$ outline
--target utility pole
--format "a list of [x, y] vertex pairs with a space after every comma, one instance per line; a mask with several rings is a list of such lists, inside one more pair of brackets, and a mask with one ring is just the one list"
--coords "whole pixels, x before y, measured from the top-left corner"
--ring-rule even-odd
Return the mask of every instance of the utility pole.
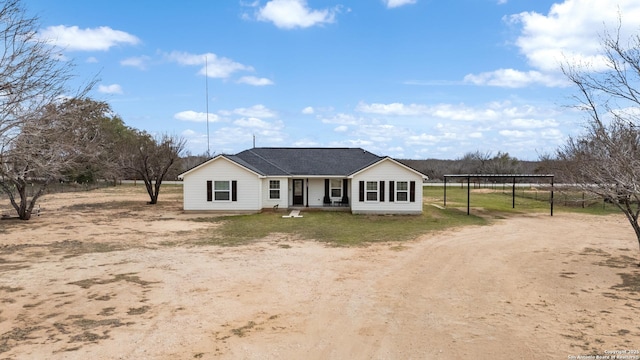
[[205, 55], [205, 82], [206, 104], [206, 119], [207, 141], [207, 157], [210, 157], [210, 145], [209, 124], [209, 110], [208, 81], [208, 62], [207, 55]]

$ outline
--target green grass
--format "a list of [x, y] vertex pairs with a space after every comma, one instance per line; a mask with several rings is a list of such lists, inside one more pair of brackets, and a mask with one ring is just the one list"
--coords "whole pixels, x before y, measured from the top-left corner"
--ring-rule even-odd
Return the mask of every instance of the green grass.
[[413, 239], [422, 234], [450, 228], [468, 225], [486, 225], [490, 220], [475, 215], [469, 216], [456, 209], [440, 209], [430, 206], [425, 206], [423, 215], [400, 215], [392, 216], [370, 215], [355, 215], [345, 212], [302, 211], [303, 218], [282, 218], [283, 212], [265, 212], [258, 214], [201, 219], [201, 221], [221, 222], [221, 226], [216, 229], [210, 237], [202, 243], [229, 246], [245, 244], [255, 240], [261, 239], [273, 233], [283, 234], [291, 238], [314, 240], [331, 244], [337, 246], [351, 246], [377, 242], [402, 241]]
[[[281, 218], [286, 213], [268, 211], [258, 214], [196, 219], [200, 221], [221, 223], [201, 244], [232, 246], [245, 244], [262, 239], [272, 234], [279, 234], [282, 239], [303, 239], [325, 242], [335, 246], [356, 246], [380, 242], [400, 242], [414, 239], [423, 234], [462, 226], [490, 224], [493, 220], [521, 214], [536, 213], [549, 213], [549, 192], [532, 189], [517, 189], [515, 210], [513, 207], [511, 187], [493, 189], [471, 190], [471, 215], [466, 215], [467, 199], [467, 189], [456, 185], [447, 188], [447, 209], [441, 209], [432, 205], [443, 206], [443, 187], [426, 187], [424, 197], [425, 207], [422, 215], [398, 215], [394, 216], [374, 215], [355, 215], [345, 212], [302, 211], [303, 218]], [[555, 201], [554, 212], [579, 212], [595, 214], [611, 214], [619, 211], [611, 205], [606, 205], [601, 201], [585, 202], [586, 208], [581, 208], [581, 193], [572, 193], [558, 192], [554, 197]]]
[[[471, 189], [471, 213], [479, 209], [496, 214], [500, 213], [505, 214], [550, 213], [550, 191], [532, 188], [516, 188], [515, 197], [515, 208], [513, 207], [512, 188], [508, 184], [503, 188], [501, 184], [491, 188]], [[601, 215], [618, 213], [619, 209], [612, 205], [579, 191], [568, 191], [557, 189], [554, 193], [554, 212], [574, 212]], [[458, 185], [447, 186], [447, 207], [454, 207], [466, 210], [467, 204], [467, 187], [462, 188]], [[443, 204], [444, 191], [443, 187], [425, 187], [425, 199], [429, 202]]]

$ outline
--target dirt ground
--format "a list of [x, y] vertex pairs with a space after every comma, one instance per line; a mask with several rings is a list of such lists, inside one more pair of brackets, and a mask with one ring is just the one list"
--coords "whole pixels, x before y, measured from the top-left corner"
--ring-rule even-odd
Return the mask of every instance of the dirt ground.
[[0, 220], [0, 359], [565, 359], [588, 355], [640, 357], [640, 271], [637, 265], [638, 246], [633, 233], [623, 216], [593, 216], [562, 213], [514, 216], [483, 227], [470, 227], [428, 235], [401, 245], [392, 243], [353, 248], [338, 248], [276, 235], [242, 247], [197, 246], [196, 241], [215, 229], [212, 223], [189, 221], [203, 214], [183, 214], [179, 192], [161, 195], [159, 206], [146, 206], [142, 186], [125, 191], [108, 189], [95, 192], [48, 195], [41, 201], [41, 214], [29, 221]]

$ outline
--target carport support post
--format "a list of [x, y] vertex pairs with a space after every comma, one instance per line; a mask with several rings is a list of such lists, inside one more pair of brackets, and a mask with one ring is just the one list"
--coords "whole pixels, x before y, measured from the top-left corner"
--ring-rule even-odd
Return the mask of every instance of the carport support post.
[[445, 175], [444, 180], [444, 202], [443, 206], [446, 208], [446, 188], [447, 182], [447, 178]]
[[513, 177], [512, 194], [512, 208], [515, 209], [515, 189], [516, 181], [515, 177]]
[[554, 178], [555, 177], [551, 176], [551, 184], [550, 209], [550, 215], [553, 216], [554, 200]]
[[467, 215], [470, 215], [470, 176], [467, 176]]

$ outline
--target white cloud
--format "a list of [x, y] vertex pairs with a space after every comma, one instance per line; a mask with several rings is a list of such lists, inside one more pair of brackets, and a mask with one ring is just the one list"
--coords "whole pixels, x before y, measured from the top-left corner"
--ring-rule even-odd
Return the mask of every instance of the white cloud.
[[516, 42], [522, 54], [526, 56], [530, 65], [537, 69], [544, 71], [558, 71], [558, 65], [566, 59], [571, 62], [577, 61], [588, 62], [597, 68], [602, 65], [602, 58], [600, 54], [600, 36], [606, 29], [613, 30], [617, 27], [619, 14], [622, 14], [622, 26], [621, 31], [624, 39], [637, 30], [637, 24], [634, 20], [640, 17], [640, 2], [635, 0], [597, 1], [591, 0], [565, 0], [564, 2], [553, 4], [546, 15], [533, 12], [525, 12], [505, 18], [512, 23], [522, 24], [522, 31]]
[[267, 129], [271, 127], [271, 125], [267, 122], [258, 118], [250, 117], [252, 118], [242, 118], [235, 121], [233, 123], [238, 126], [243, 127], [254, 128]]
[[383, 1], [387, 7], [388, 8], [394, 8], [399, 7], [410, 4], [414, 4], [418, 1], [416, 0], [383, 0]]
[[514, 127], [530, 129], [543, 128], [558, 127], [559, 123], [554, 119], [545, 119], [541, 120], [533, 119], [526, 119], [518, 118], [510, 121], [510, 125]]
[[427, 114], [431, 112], [431, 107], [424, 105], [413, 104], [407, 105], [400, 103], [395, 103], [383, 104], [379, 103], [367, 104], [362, 102], [357, 105], [356, 110], [357, 111], [365, 113], [381, 114], [386, 115], [414, 115]]
[[489, 108], [481, 109], [470, 108], [464, 105], [442, 104], [435, 105], [411, 104], [394, 103], [386, 104], [375, 103], [371, 104], [359, 103], [355, 111], [382, 115], [405, 116], [429, 116], [454, 120], [478, 120], [495, 119], [498, 115], [498, 111]]
[[227, 78], [237, 71], [254, 71], [253, 67], [245, 65], [224, 57], [219, 57], [215, 54], [211, 53], [201, 54], [191, 54], [189, 53], [175, 51], [165, 55], [165, 58], [170, 61], [183, 65], [192, 66], [202, 66], [198, 73], [201, 75], [206, 75], [213, 78]]
[[87, 63], [98, 63], [99, 61], [96, 57], [90, 56], [92, 57], [88, 57], [86, 60]]
[[514, 138], [534, 138], [536, 137], [536, 133], [531, 131], [511, 130], [502, 130], [498, 132], [500, 133], [499, 134], [505, 137]]
[[118, 84], [112, 84], [110, 85], [99, 85], [98, 90], [100, 93], [111, 94], [122, 94], [123, 92], [121, 86]]
[[269, 79], [265, 78], [260, 78], [253, 76], [243, 76], [236, 82], [256, 86], [260, 86], [273, 85], [273, 81]]
[[234, 115], [239, 115], [243, 117], [266, 118], [273, 118], [277, 116], [277, 113], [274, 111], [269, 109], [262, 104], [258, 104], [253, 106], [249, 108], [238, 108], [231, 111], [225, 110], [219, 112], [225, 116]]
[[314, 114], [315, 111], [314, 108], [309, 106], [310, 107], [305, 107], [302, 111], [302, 113], [307, 115]]
[[130, 57], [119, 62], [123, 66], [129, 66], [138, 68], [142, 70], [146, 70], [147, 68], [147, 64], [150, 59], [148, 56], [140, 56], [136, 57]]
[[336, 132], [344, 132], [348, 131], [349, 127], [345, 125], [341, 125], [334, 128], [335, 133]]
[[330, 124], [351, 125], [359, 125], [363, 123], [363, 119], [358, 118], [350, 114], [339, 113], [330, 118], [323, 118], [321, 121], [326, 124]]
[[[514, 42], [532, 70], [501, 69], [465, 76], [464, 81], [475, 85], [519, 88], [535, 85], [541, 85], [549, 87], [562, 87], [570, 85], [560, 70], [560, 65], [564, 63], [577, 64], [587, 64], [595, 71], [605, 69], [605, 58], [602, 54], [601, 37], [607, 31], [616, 31], [620, 14], [622, 14], [621, 39], [625, 40], [637, 30], [633, 19], [640, 18], [640, 2], [633, 0], [598, 1], [590, 0], [565, 0], [551, 6], [547, 14], [532, 12], [524, 12], [504, 17], [504, 22], [521, 27], [520, 34]], [[505, 4], [508, 0], [498, 0], [498, 4]]]
[[486, 72], [475, 75], [471, 74], [466, 75], [464, 79], [465, 82], [477, 85], [483, 85], [513, 88], [520, 88], [538, 84], [550, 87], [561, 87], [570, 85], [568, 81], [562, 76], [558, 74], [546, 74], [536, 71], [532, 71], [524, 72], [512, 69], [500, 69], [490, 72]]
[[421, 133], [422, 134], [413, 135], [409, 136], [406, 140], [406, 143], [410, 145], [428, 145], [437, 143], [440, 141], [439, 137], [435, 136], [431, 134]]
[[309, 8], [306, 0], [271, 0], [266, 3], [265, 6], [259, 9], [257, 15], [257, 19], [261, 21], [272, 22], [276, 27], [284, 29], [305, 28], [321, 24], [330, 23], [334, 22], [336, 12], [338, 12], [338, 8], [331, 9], [315, 10]]
[[541, 110], [528, 105], [520, 106], [514, 106], [507, 102], [494, 102], [483, 105], [485, 106], [472, 107], [462, 104], [438, 104], [434, 105], [414, 104], [393, 103], [387, 104], [375, 103], [369, 104], [361, 102], [356, 108], [358, 112], [373, 114], [391, 116], [418, 117], [429, 117], [460, 121], [491, 121], [505, 119], [522, 118], [530, 116], [538, 112], [538, 115], [544, 115]]
[[174, 114], [174, 118], [178, 120], [184, 121], [197, 122], [206, 122], [208, 118], [210, 122], [216, 122], [220, 120], [219, 116], [215, 114], [209, 113], [207, 118], [207, 112], [197, 112], [189, 110], [188, 111], [184, 111]]
[[57, 26], [51, 26], [46, 28], [39, 33], [39, 38], [49, 41], [54, 45], [70, 51], [106, 51], [115, 46], [123, 44], [128, 45], [135, 45], [140, 43], [140, 39], [135, 36], [122, 31], [112, 29], [105, 26], [94, 28], [81, 29], [77, 26], [71, 26], [59, 25]]

